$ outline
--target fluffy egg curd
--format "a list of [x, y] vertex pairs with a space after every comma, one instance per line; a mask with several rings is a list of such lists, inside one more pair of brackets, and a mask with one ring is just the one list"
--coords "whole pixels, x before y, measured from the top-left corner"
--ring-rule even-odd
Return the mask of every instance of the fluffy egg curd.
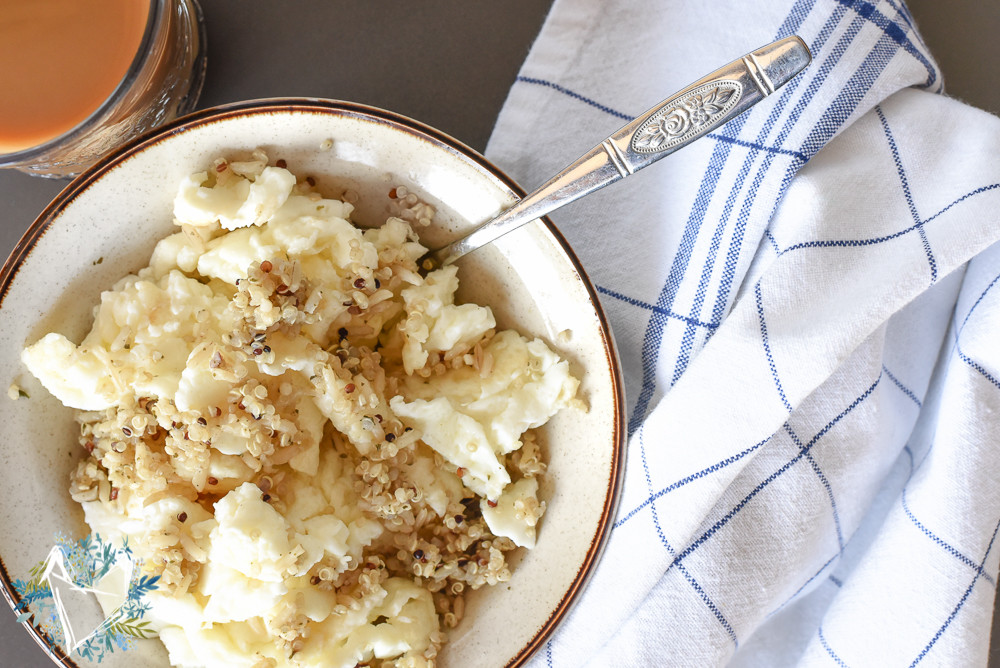
[[51, 332], [22, 352], [25, 365], [57, 399], [78, 411], [81, 443], [88, 453], [72, 475], [71, 494], [83, 507], [88, 525], [107, 540], [127, 541], [147, 572], [161, 576], [148, 615], [175, 666], [275, 667], [296, 666], [433, 666], [447, 633], [463, 616], [465, 591], [509, 580], [508, 556], [516, 547], [532, 548], [545, 506], [537, 494], [545, 466], [533, 431], [565, 406], [579, 406], [569, 365], [542, 341], [498, 329], [489, 307], [454, 303], [458, 280], [453, 265], [421, 277], [416, 262], [425, 252], [412, 228], [434, 215], [432, 208], [401, 188], [390, 193], [392, 214], [380, 228], [362, 230], [351, 224], [352, 203], [320, 196], [314, 185], [258, 152], [246, 161], [222, 161], [183, 180], [173, 206], [178, 232], [158, 242], [148, 265], [102, 294], [92, 329], [79, 345]]

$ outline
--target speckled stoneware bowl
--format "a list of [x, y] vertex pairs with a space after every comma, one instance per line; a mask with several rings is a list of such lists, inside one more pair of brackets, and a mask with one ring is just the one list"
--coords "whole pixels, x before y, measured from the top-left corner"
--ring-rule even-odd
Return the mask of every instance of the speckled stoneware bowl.
[[[282, 99], [239, 104], [193, 114], [133, 143], [97, 164], [67, 187], [30, 228], [0, 272], [0, 378], [4, 389], [15, 382], [30, 395], [16, 400], [0, 395], [4, 436], [0, 443], [3, 483], [0, 490], [0, 554], [4, 594], [13, 605], [18, 598], [11, 584], [46, 556], [58, 532], [80, 538], [88, 533], [81, 512], [67, 492], [70, 471], [82, 455], [72, 414], [47, 394], [21, 365], [20, 349], [52, 330], [79, 341], [87, 330], [100, 293], [122, 276], [145, 266], [156, 240], [172, 232], [172, 199], [183, 176], [205, 169], [215, 157], [243, 155], [260, 146], [274, 159], [282, 158], [297, 175], [314, 175], [325, 195], [338, 196], [350, 187], [361, 195], [355, 219], [361, 226], [381, 223], [387, 215], [386, 191], [404, 184], [438, 209], [438, 221], [422, 239], [431, 245], [450, 239], [509, 205], [522, 192], [510, 179], [472, 150], [437, 131], [398, 115], [349, 103]], [[520, 665], [543, 644], [580, 594], [599, 558], [612, 521], [624, 466], [623, 401], [618, 365], [610, 332], [594, 291], [568, 245], [549, 222], [535, 222], [460, 260], [461, 299], [491, 305], [500, 326], [543, 338], [570, 361], [589, 410], [563, 410], [540, 433], [550, 467], [541, 495], [548, 503], [536, 548], [516, 561], [511, 582], [476, 592], [467, 599], [467, 617], [452, 634], [439, 665], [455, 667]], [[166, 654], [157, 640], [105, 656], [100, 666], [168, 666]], [[54, 645], [29, 624], [24, 625], [57, 664], [92, 665]]]

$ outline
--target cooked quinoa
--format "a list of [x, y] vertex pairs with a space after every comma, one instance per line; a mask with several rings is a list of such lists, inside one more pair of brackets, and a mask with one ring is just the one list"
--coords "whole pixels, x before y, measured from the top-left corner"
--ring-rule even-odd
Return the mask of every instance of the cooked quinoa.
[[93, 530], [112, 540], [127, 541], [148, 572], [161, 576], [150, 614], [175, 666], [432, 666], [447, 634], [463, 617], [465, 592], [510, 579], [509, 554], [519, 546], [532, 548], [546, 503], [538, 498], [538, 481], [547, 469], [533, 430], [574, 401], [578, 382], [544, 342], [497, 329], [489, 307], [453, 303], [458, 280], [454, 266], [421, 277], [415, 261], [425, 252], [414, 231], [433, 220], [434, 209], [401, 186], [387, 193], [390, 218], [379, 228], [362, 231], [348, 222], [357, 193], [330, 200], [320, 195], [312, 178], [299, 178], [258, 151], [244, 161], [220, 160], [182, 183], [173, 208], [179, 231], [158, 243], [148, 267], [119, 281], [95, 310], [95, 327], [79, 345], [51, 333], [24, 351], [25, 364], [57, 398], [77, 410], [84, 456], [71, 478], [70, 491]]

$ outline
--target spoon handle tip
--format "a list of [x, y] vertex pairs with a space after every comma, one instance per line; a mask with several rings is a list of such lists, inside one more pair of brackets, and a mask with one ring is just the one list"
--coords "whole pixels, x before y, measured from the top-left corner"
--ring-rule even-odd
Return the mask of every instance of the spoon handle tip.
[[579, 198], [624, 178], [693, 142], [738, 116], [783, 86], [807, 66], [812, 57], [807, 45], [797, 36], [790, 36], [774, 42], [749, 53], [693, 83], [642, 114], [611, 135], [524, 198], [462, 238], [440, 249], [427, 253], [420, 261], [421, 270], [426, 272], [449, 263], [513, 230]]

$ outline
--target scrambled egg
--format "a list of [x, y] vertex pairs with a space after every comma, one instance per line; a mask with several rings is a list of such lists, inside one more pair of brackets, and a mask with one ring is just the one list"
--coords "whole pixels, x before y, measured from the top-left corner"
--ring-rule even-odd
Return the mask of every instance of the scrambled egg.
[[461, 617], [461, 590], [509, 578], [502, 554], [516, 546], [533, 548], [544, 503], [538, 499], [538, 475], [545, 469], [530, 431], [573, 402], [578, 384], [564, 361], [543, 342], [499, 331], [489, 307], [453, 303], [459, 279], [453, 266], [420, 278], [415, 261], [425, 252], [402, 212], [377, 229], [360, 230], [350, 222], [351, 203], [323, 197], [289, 171], [257, 154], [249, 162], [218, 162], [214, 170], [192, 175], [182, 182], [173, 207], [179, 231], [158, 243], [147, 268], [122, 279], [100, 299], [93, 328], [79, 345], [54, 332], [24, 350], [24, 365], [65, 405], [80, 410], [81, 440], [89, 454], [74, 475], [72, 493], [83, 505], [89, 526], [107, 538], [127, 540], [164, 585], [151, 597], [151, 618], [175, 666], [353, 666], [360, 662], [432, 665], [442, 634]]

